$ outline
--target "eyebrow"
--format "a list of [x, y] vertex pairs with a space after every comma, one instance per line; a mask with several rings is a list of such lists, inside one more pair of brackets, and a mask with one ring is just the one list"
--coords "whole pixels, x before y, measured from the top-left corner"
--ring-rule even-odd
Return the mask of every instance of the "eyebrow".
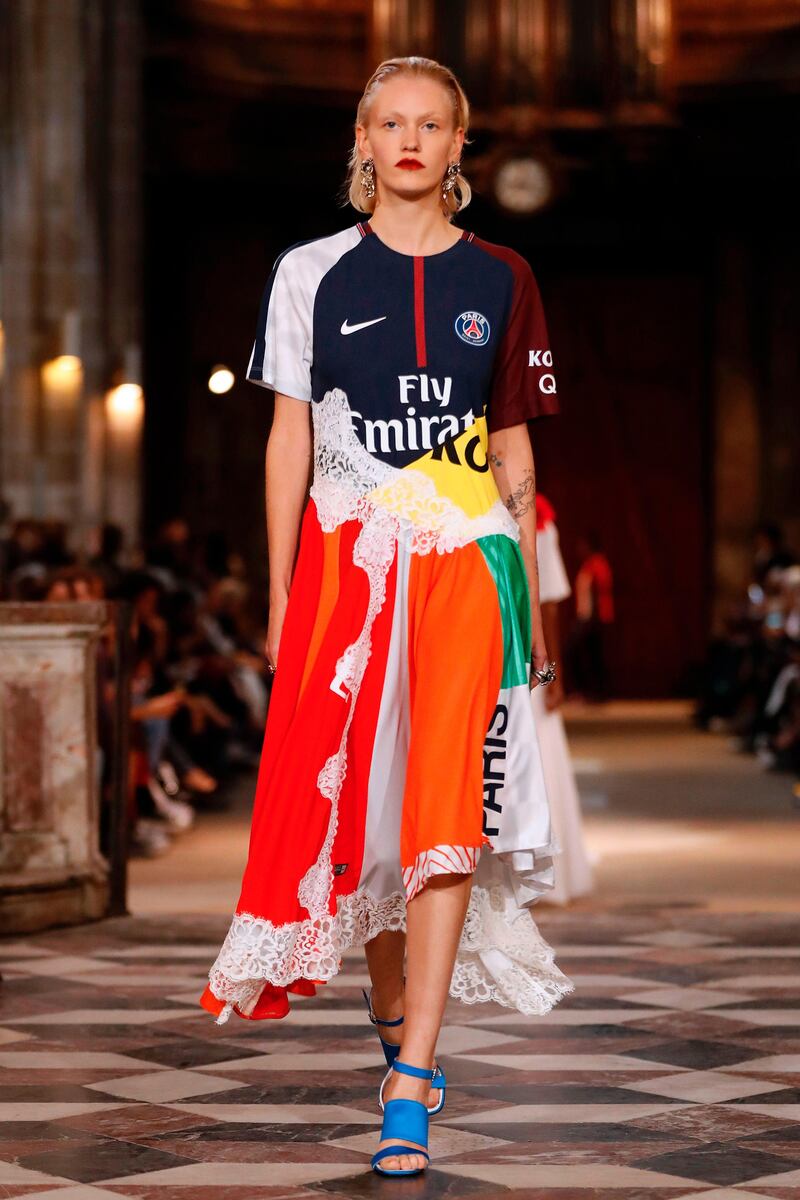
[[[422, 114], [416, 119], [423, 120], [433, 116], [442, 117], [442, 113], [436, 110], [432, 110]], [[385, 114], [385, 118], [396, 117], [405, 115], [395, 110], [393, 110]]]

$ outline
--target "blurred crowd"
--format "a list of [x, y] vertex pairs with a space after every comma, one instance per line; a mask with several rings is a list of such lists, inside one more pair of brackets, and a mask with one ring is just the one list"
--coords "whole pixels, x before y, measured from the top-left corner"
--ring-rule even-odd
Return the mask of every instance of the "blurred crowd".
[[[128, 552], [119, 526], [104, 525], [88, 563], [78, 563], [68, 549], [68, 527], [58, 520], [21, 519], [8, 523], [6, 536], [0, 536], [0, 600], [18, 601], [118, 600], [120, 617], [128, 631], [129, 750], [126, 764], [116, 763], [116, 782], [121, 772], [128, 805], [128, 853], [152, 857], [168, 850], [174, 838], [193, 824], [198, 808], [225, 805], [226, 783], [236, 771], [258, 766], [269, 697], [269, 681], [263, 649], [266, 611], [256, 599], [243, 562], [220, 534], [198, 538], [182, 518], [163, 522], [150, 544]], [[800, 800], [800, 562], [777, 527], [766, 523], [756, 531], [750, 585], [728, 615], [726, 629], [710, 645], [695, 719], [701, 727], [729, 732], [740, 750], [756, 755], [766, 769], [792, 773]], [[606, 695], [604, 636], [614, 619], [612, 573], [597, 539], [585, 539], [576, 586], [576, 618], [567, 652], [578, 694], [601, 700]], [[119, 671], [118, 622], [110, 619], [103, 628], [98, 657], [98, 774], [102, 799], [101, 839], [107, 852], [115, 771], [115, 717]]]
[[[241, 558], [230, 550], [221, 534], [198, 539], [183, 519], [164, 522], [150, 545], [126, 554], [121, 528], [108, 524], [98, 534], [98, 543], [86, 566], [76, 562], [68, 549], [67, 526], [60, 521], [21, 519], [10, 524], [8, 535], [0, 540], [0, 599], [14, 601], [117, 600], [129, 643], [128, 666], [130, 714], [128, 763], [117, 764], [128, 799], [129, 854], [153, 857], [168, 850], [174, 838], [193, 824], [198, 807], [224, 804], [224, 784], [235, 770], [258, 765], [269, 693], [263, 642], [264, 613], [252, 611], [252, 592]], [[98, 658], [98, 772], [102, 801], [101, 841], [108, 852], [114, 770], [114, 735], [118, 680], [118, 623], [109, 619], [103, 630]]]
[[786, 542], [781, 528], [767, 523], [756, 530], [751, 580], [748, 589], [730, 612], [724, 634], [711, 643], [696, 720], [702, 727], [730, 731], [738, 749], [757, 755], [765, 769], [789, 772], [795, 777], [794, 793], [800, 799], [800, 599], [800, 560]]

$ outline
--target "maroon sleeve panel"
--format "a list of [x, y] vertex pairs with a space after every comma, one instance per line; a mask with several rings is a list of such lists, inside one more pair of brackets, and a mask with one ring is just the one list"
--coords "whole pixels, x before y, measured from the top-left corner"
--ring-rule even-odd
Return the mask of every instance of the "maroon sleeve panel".
[[513, 275], [512, 295], [502, 339], [495, 358], [492, 385], [487, 414], [487, 428], [490, 433], [545, 415], [554, 415], [559, 411], [552, 355], [539, 288], [528, 262], [512, 249], [475, 239], [484, 250], [507, 263]]

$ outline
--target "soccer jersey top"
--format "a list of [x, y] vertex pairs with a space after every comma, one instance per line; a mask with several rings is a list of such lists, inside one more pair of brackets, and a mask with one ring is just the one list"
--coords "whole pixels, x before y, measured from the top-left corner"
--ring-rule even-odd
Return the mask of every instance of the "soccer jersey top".
[[357, 434], [369, 452], [401, 467], [485, 417], [489, 432], [557, 411], [556, 386], [540, 293], [528, 262], [511, 249], [489, 243], [464, 230], [461, 239], [441, 253], [416, 257], [388, 248], [365, 221], [336, 234], [291, 246], [278, 256], [264, 290], [247, 378], [300, 400], [318, 401], [329, 388], [339, 387], [347, 393]]

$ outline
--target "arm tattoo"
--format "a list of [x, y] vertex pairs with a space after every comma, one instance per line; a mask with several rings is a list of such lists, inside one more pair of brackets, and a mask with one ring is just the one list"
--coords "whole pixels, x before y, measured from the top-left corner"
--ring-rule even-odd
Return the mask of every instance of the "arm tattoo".
[[533, 469], [528, 469], [517, 487], [506, 500], [506, 506], [517, 521], [526, 513], [535, 506], [536, 499], [535, 476]]
[[503, 466], [503, 461], [496, 453], [490, 452], [488, 455], [488, 460], [492, 463], [499, 468]]

